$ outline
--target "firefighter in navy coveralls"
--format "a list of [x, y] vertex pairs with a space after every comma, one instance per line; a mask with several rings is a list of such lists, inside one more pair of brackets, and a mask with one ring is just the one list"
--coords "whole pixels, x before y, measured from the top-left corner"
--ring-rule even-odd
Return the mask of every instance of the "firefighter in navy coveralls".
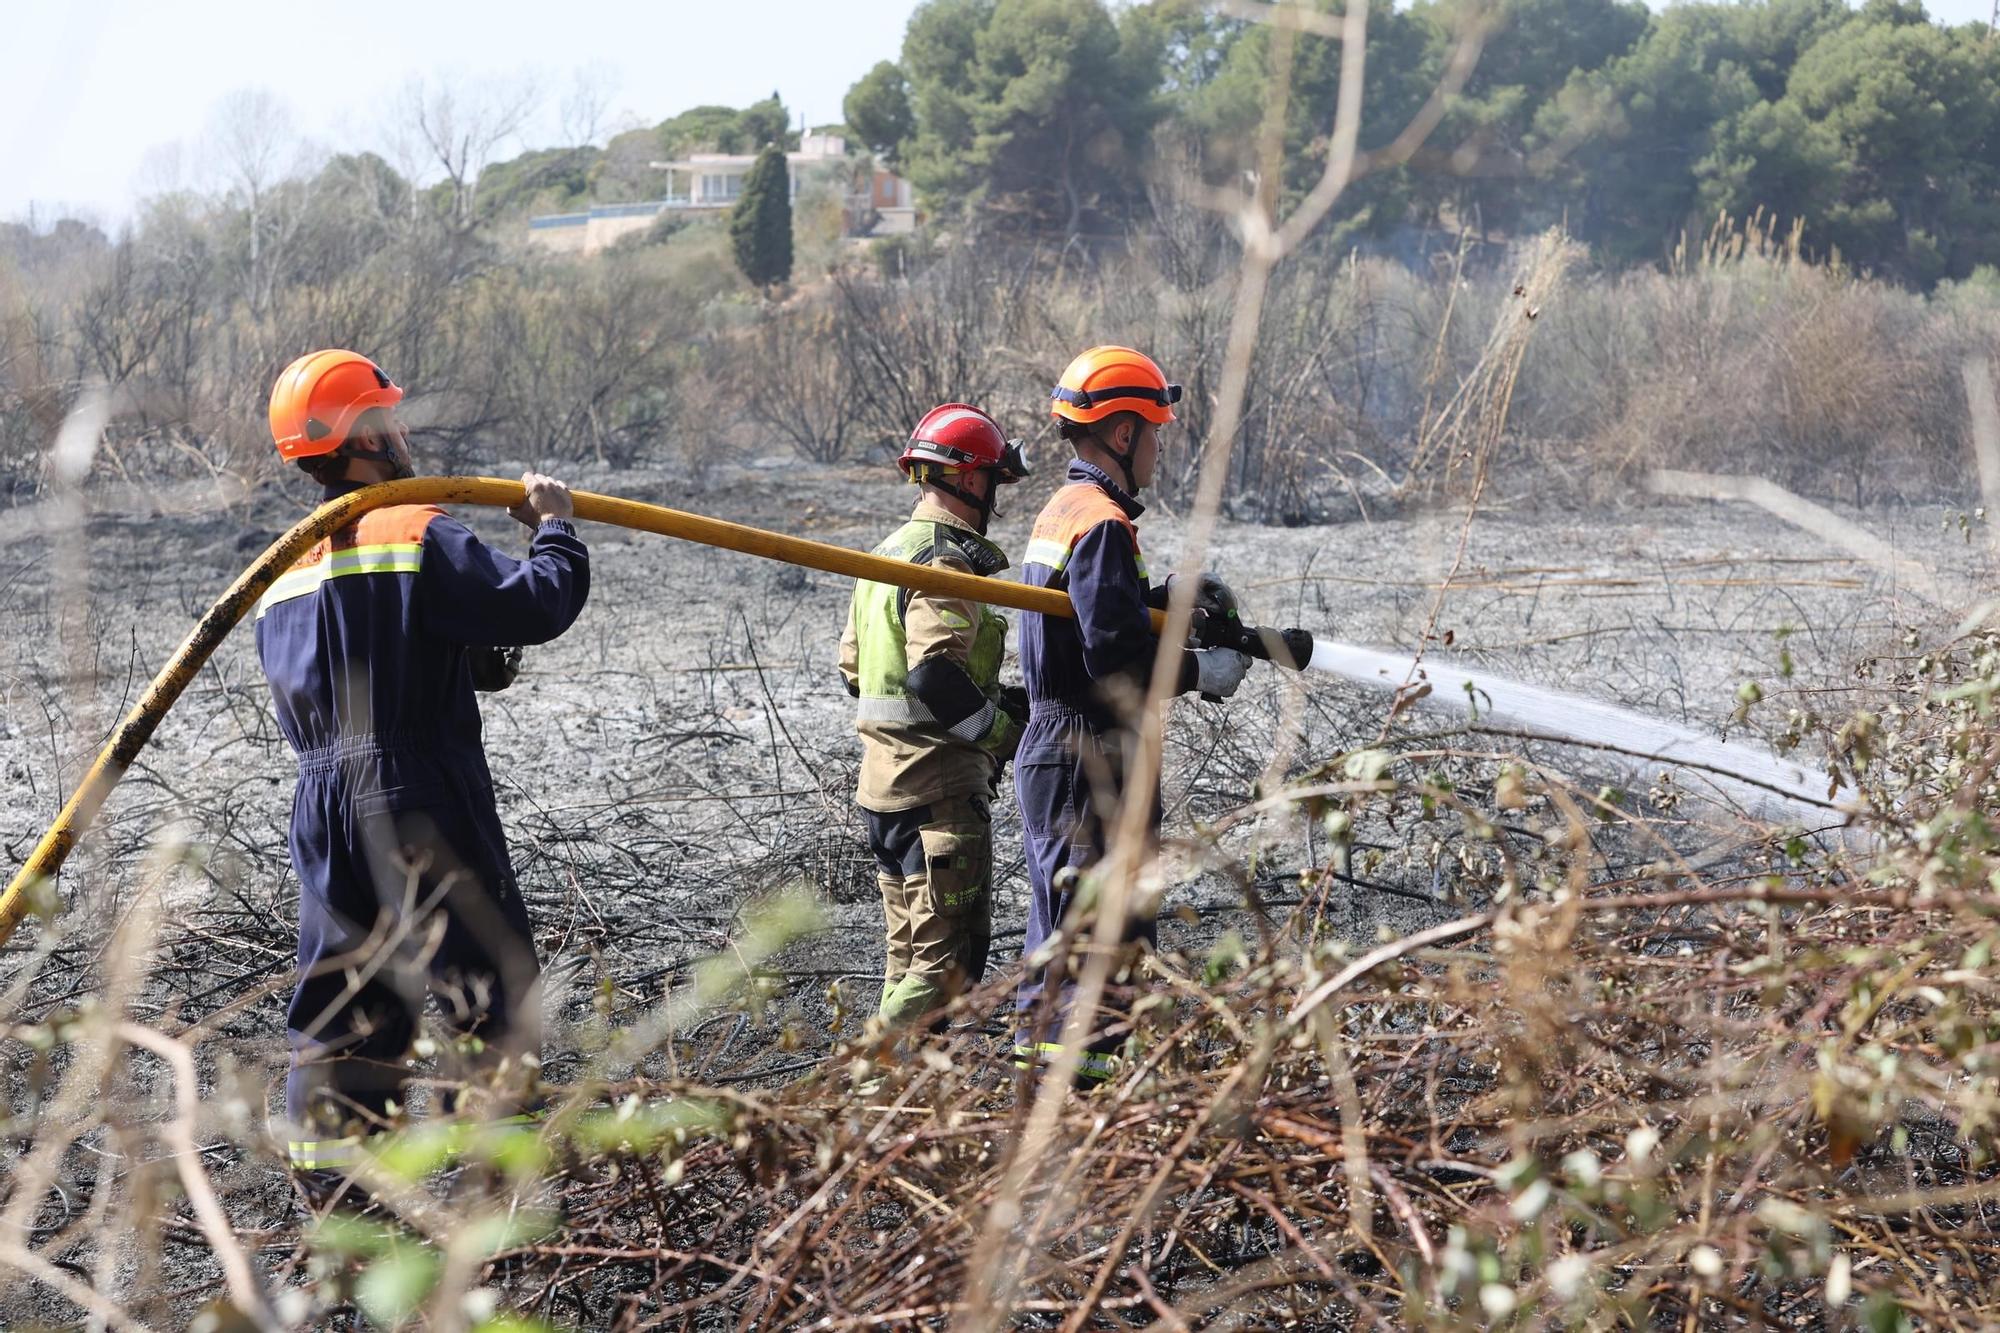
[[[1075, 610], [1075, 620], [1023, 612], [1018, 649], [1031, 712], [1014, 761], [1031, 893], [1023, 957], [1031, 961], [1017, 998], [1017, 1059], [1031, 1065], [1054, 1053], [1063, 1020], [1059, 1004], [1041, 1004], [1047, 972], [1032, 961], [1070, 913], [1075, 875], [1103, 857], [1105, 823], [1115, 812], [1139, 738], [1132, 720], [1149, 686], [1158, 648], [1149, 613], [1166, 605], [1169, 581], [1150, 585], [1135, 526], [1143, 508], [1135, 496], [1154, 479], [1160, 452], [1160, 428], [1174, 420], [1172, 406], [1182, 394], [1151, 359], [1131, 349], [1106, 346], [1085, 351], [1070, 364], [1053, 393], [1053, 414], [1075, 453], [1065, 479], [1036, 519], [1023, 562], [1023, 582], [1067, 591]], [[1223, 699], [1236, 692], [1250, 660], [1232, 648], [1187, 649], [1172, 659], [1172, 690]], [[1120, 1041], [1117, 1021], [1101, 1018], [1078, 1067], [1083, 1080], [1105, 1079]], [[1215, 615], [1234, 616], [1236, 600], [1219, 578], [1203, 574], [1196, 608]], [[1155, 923], [1148, 916], [1134, 920], [1129, 939], [1155, 943]], [[1156, 783], [1149, 828], [1156, 834], [1161, 814]]]
[[[856, 725], [865, 750], [856, 791], [877, 869], [885, 916], [885, 980], [878, 1012], [885, 1025], [902, 1026], [925, 1018], [983, 976], [990, 946], [992, 860], [990, 798], [1027, 716], [1024, 693], [998, 685], [1008, 622], [978, 602], [865, 581], [856, 584], [841, 645], [840, 666], [849, 691], [858, 701]], [[902, 471], [921, 491], [908, 521], [874, 550], [876, 555], [985, 576], [995, 575], [1009, 564], [1005, 553], [985, 536], [998, 487], [1028, 475], [1020, 450], [985, 412], [965, 404], [945, 404], [924, 415], [898, 461]]]
[[[440, 997], [460, 1076], [512, 1109], [499, 1087], [537, 1047], [538, 969], [530, 925], [498, 819], [474, 689], [504, 687], [518, 663], [518, 646], [553, 640], [575, 621], [589, 593], [588, 554], [570, 521], [569, 492], [560, 482], [530, 472], [525, 501], [511, 512], [535, 533], [524, 562], [495, 552], [435, 505], [405, 505], [374, 510], [315, 546], [271, 586], [257, 609], [256, 640], [281, 732], [299, 758], [289, 842], [300, 885], [299, 976], [288, 1016], [294, 1059], [285, 1090], [291, 1159], [314, 1198], [354, 1161], [361, 1136], [390, 1122], [404, 1097], [405, 1065], [427, 995]], [[391, 411], [403, 393], [373, 362], [353, 352], [330, 350], [304, 356], [284, 370], [271, 393], [270, 421], [280, 454], [307, 471], [330, 499], [363, 485], [413, 475], [406, 434]]]

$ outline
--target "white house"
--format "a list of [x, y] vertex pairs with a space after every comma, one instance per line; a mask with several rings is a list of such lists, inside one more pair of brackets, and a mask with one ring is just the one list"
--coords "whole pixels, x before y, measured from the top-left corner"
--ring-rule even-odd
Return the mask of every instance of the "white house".
[[[703, 214], [728, 210], [741, 195], [745, 179], [758, 158], [755, 154], [696, 154], [679, 160], [651, 162], [649, 166], [666, 172], [666, 187], [662, 199], [642, 203], [598, 206], [583, 212], [534, 217], [529, 220], [529, 241], [546, 249], [570, 253], [596, 253], [626, 235], [647, 229], [663, 213]], [[915, 209], [910, 184], [899, 176], [877, 168], [865, 189], [851, 190], [844, 204], [850, 234], [897, 234], [915, 229]], [[846, 142], [838, 135], [809, 133], [802, 136], [799, 150], [786, 153], [791, 197], [796, 202], [801, 186], [816, 170], [846, 166]]]

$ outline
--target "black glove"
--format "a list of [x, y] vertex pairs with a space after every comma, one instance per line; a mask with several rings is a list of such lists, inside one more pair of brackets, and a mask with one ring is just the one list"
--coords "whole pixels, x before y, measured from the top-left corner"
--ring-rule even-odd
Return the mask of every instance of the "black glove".
[[1023, 686], [999, 686], [993, 702], [998, 714], [985, 745], [996, 761], [996, 768], [1012, 759], [1018, 748], [1029, 714], [1028, 696]]
[[1025, 726], [1030, 710], [1028, 691], [1023, 686], [1003, 685], [999, 687], [998, 706], [1014, 718], [1017, 724]]
[[1236, 596], [1226, 583], [1217, 575], [1205, 571], [1198, 576], [1195, 600], [1195, 608], [1222, 619], [1236, 620], [1240, 609]]
[[477, 691], [494, 692], [505, 690], [517, 679], [522, 666], [524, 650], [517, 646], [502, 647], [483, 646], [471, 648], [468, 653], [468, 662], [473, 686]]

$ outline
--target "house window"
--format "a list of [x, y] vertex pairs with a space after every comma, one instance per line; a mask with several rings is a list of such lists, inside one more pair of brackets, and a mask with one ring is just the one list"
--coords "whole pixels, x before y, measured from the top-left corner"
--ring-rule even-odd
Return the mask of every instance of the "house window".
[[732, 202], [740, 196], [743, 178], [740, 174], [728, 173], [705, 173], [699, 177], [699, 198], [704, 202], [718, 203]]

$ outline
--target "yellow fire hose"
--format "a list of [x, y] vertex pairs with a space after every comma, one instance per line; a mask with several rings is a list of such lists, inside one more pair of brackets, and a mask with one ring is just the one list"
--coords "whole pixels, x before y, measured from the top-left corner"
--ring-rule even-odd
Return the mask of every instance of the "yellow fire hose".
[[[128, 713], [0, 899], [0, 944], [4, 944], [47, 886], [167, 712], [221, 642], [275, 580], [319, 540], [353, 523], [361, 514], [387, 505], [448, 504], [511, 507], [525, 498], [521, 483], [487, 478], [412, 478], [367, 487], [327, 502], [281, 537], [238, 577], [200, 620]], [[1058, 591], [895, 560], [654, 505], [578, 491], [573, 496], [576, 518], [670, 536], [841, 575], [1063, 617], [1074, 616], [1068, 596]]]

